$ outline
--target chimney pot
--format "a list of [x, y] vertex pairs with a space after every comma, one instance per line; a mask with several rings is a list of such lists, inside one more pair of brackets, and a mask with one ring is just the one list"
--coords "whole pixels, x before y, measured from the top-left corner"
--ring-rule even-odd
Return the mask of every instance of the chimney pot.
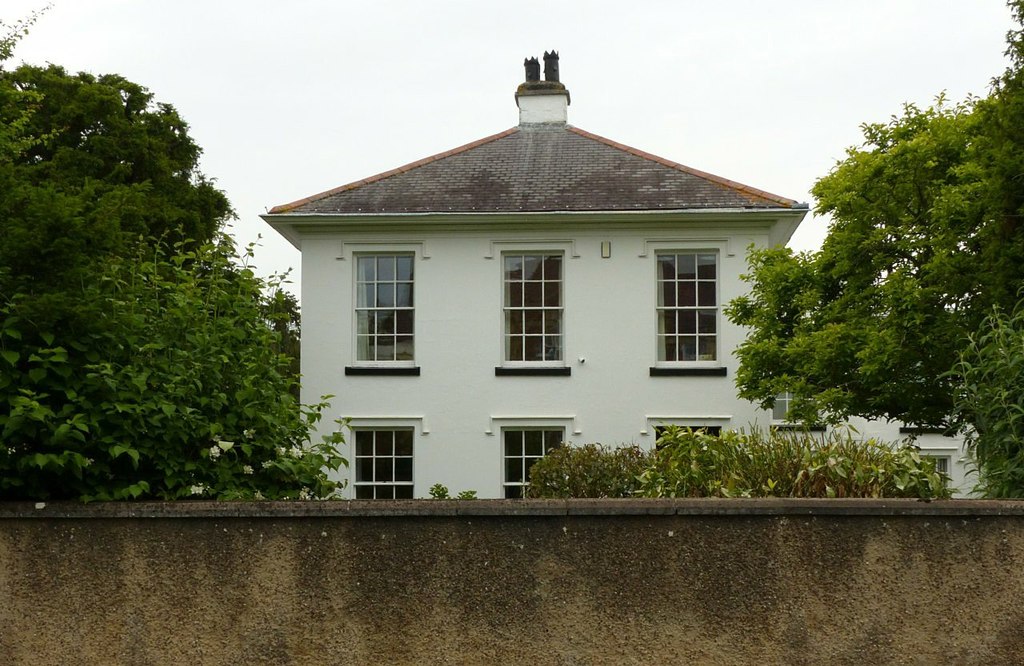
[[524, 59], [525, 74], [527, 82], [536, 81], [540, 81], [540, 65], [537, 57]]
[[557, 52], [553, 50], [550, 52], [545, 52], [543, 57], [545, 65], [544, 68], [545, 81], [559, 82], [559, 57]]

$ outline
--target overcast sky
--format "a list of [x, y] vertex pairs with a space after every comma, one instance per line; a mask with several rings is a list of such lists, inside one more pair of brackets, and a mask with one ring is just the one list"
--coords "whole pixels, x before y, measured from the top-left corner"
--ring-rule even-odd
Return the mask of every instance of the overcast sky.
[[[300, 254], [258, 218], [266, 209], [380, 172], [512, 127], [519, 121], [512, 93], [523, 78], [523, 58], [559, 50], [561, 79], [571, 93], [569, 124], [678, 162], [813, 205], [809, 190], [861, 138], [860, 123], [885, 121], [907, 102], [928, 106], [942, 90], [953, 100], [987, 93], [990, 80], [1004, 70], [1005, 33], [1014, 26], [1003, 0], [883, 0], [521, 1], [449, 0], [427, 1], [55, 0], [17, 49], [14, 61], [60, 64], [69, 70], [119, 74], [150, 89], [158, 101], [172, 103], [191, 126], [191, 135], [203, 147], [202, 170], [225, 191], [239, 215], [232, 232], [243, 245], [263, 235], [256, 262], [262, 274], [300, 267]], [[815, 250], [827, 231], [827, 220], [808, 216], [790, 246]], [[1, 0], [0, 19], [8, 24], [47, 4], [41, 0]]]

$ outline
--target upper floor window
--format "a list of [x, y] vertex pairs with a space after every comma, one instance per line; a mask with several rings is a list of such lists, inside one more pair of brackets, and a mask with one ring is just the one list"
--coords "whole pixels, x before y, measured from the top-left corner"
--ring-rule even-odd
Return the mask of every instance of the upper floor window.
[[357, 360], [365, 362], [388, 361], [412, 361], [414, 357], [414, 333], [413, 258], [412, 254], [375, 254], [356, 256], [356, 290]]
[[504, 360], [510, 362], [562, 361], [563, 357], [562, 332], [563, 311], [562, 270], [562, 257], [561, 253], [515, 254], [503, 254], [504, 282], [503, 308], [504, 312]]
[[657, 306], [658, 328], [657, 332], [658, 362], [673, 362], [716, 361], [718, 342], [718, 285], [717, 254], [709, 252], [670, 252], [657, 254], [658, 273], [657, 278], [658, 293]]

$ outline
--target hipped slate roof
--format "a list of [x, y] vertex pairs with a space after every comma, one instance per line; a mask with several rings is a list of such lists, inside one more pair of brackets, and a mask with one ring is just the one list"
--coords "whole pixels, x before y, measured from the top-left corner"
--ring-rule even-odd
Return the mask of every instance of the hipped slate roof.
[[610, 211], [732, 209], [789, 209], [798, 205], [794, 201], [678, 164], [568, 125], [520, 126], [443, 153], [329, 191], [271, 209], [270, 214], [320, 214], [497, 213], [573, 211]]

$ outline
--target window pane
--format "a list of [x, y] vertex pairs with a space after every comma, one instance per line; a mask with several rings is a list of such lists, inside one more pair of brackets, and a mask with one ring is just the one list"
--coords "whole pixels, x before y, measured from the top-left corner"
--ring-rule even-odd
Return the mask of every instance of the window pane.
[[521, 282], [508, 282], [506, 285], [506, 306], [511, 307], [522, 307], [523, 303], [523, 286]]
[[543, 288], [541, 282], [526, 282], [524, 285], [524, 307], [540, 307], [543, 305], [542, 300]]
[[525, 332], [529, 334], [539, 334], [543, 332], [543, 312], [539, 310], [527, 310], [525, 313]]
[[543, 276], [545, 280], [552, 281], [557, 281], [561, 280], [561, 256], [555, 255], [544, 257], [544, 265]]
[[402, 485], [394, 487], [394, 495], [395, 499], [413, 499], [413, 485]]
[[523, 256], [505, 256], [505, 272], [506, 280], [522, 280], [523, 278], [522, 268], [523, 264]]
[[683, 361], [692, 361], [696, 360], [696, 336], [681, 336], [677, 339], [679, 340], [678, 349], [678, 360]]
[[557, 337], [545, 337], [544, 350], [544, 360], [549, 361], [556, 361], [561, 360], [561, 354], [560, 339]]
[[524, 356], [523, 360], [530, 361], [537, 361], [542, 360], [542, 353], [543, 347], [542, 342], [543, 338], [540, 336], [526, 336], [524, 339]]
[[396, 279], [402, 281], [413, 281], [413, 256], [400, 256], [396, 258]]
[[676, 344], [676, 340], [674, 336], [659, 336], [658, 353], [659, 351], [659, 361], [677, 361]]
[[544, 313], [544, 334], [551, 335], [560, 333], [561, 311], [548, 311]]
[[698, 332], [704, 334], [708, 333], [712, 334], [716, 333], [716, 310], [697, 310], [698, 326]]
[[705, 306], [712, 306], [716, 305], [716, 286], [714, 282], [702, 282], [697, 282], [698, 286], [698, 305]]
[[389, 308], [395, 306], [395, 285], [390, 283], [378, 283], [376, 291], [376, 307]]
[[679, 280], [692, 280], [696, 279], [696, 256], [692, 254], [682, 254], [676, 256], [677, 268], [677, 276]]
[[505, 478], [506, 482], [520, 482], [524, 480], [523, 471], [523, 462], [522, 458], [516, 457], [510, 457], [505, 459]]
[[675, 259], [675, 255], [658, 255], [659, 275], [663, 280], [674, 280], [676, 276]]
[[544, 296], [543, 305], [546, 307], [560, 307], [561, 303], [561, 282], [548, 282], [544, 284]]
[[409, 430], [399, 430], [394, 432], [394, 443], [395, 447], [394, 451], [396, 456], [411, 456], [413, 449], [413, 431]]
[[413, 337], [405, 335], [407, 336], [396, 336], [394, 351], [395, 360], [406, 361], [414, 360], [413, 349]]
[[377, 281], [395, 281], [395, 265], [396, 261], [394, 256], [379, 256], [377, 259]]
[[357, 359], [362, 361], [375, 360], [375, 346], [373, 337], [365, 335], [359, 335], [357, 338]]
[[564, 433], [560, 430], [550, 430], [544, 432], [545, 450], [545, 454], [555, 448], [559, 447], [564, 437]]
[[535, 255], [528, 255], [523, 257], [523, 269], [524, 279], [529, 280], [540, 280], [543, 278], [542, 267], [542, 257]]
[[514, 335], [523, 333], [524, 328], [524, 319], [525, 315], [524, 311], [518, 310], [510, 310], [506, 312], [506, 329], [508, 333]]
[[357, 260], [358, 267], [357, 268], [357, 280], [363, 282], [372, 282], [375, 278], [376, 273], [375, 268], [375, 257], [359, 257]]
[[697, 256], [697, 277], [701, 279], [712, 279], [716, 278], [716, 255], [712, 254], [703, 254]]
[[356, 499], [374, 499], [374, 490], [373, 486], [356, 486]]
[[510, 430], [504, 432], [505, 456], [515, 456], [522, 455], [522, 432], [518, 431]]
[[413, 467], [412, 458], [395, 458], [395, 468], [394, 466], [395, 481], [412, 481], [412, 471]]
[[381, 458], [379, 457], [375, 459], [374, 470], [376, 482], [384, 481], [389, 482], [394, 480], [394, 458], [389, 457]]
[[695, 282], [680, 282], [677, 286], [677, 306], [682, 307], [691, 307], [696, 305]]
[[375, 496], [376, 499], [394, 499], [394, 487], [392, 486], [378, 485], [380, 486], [374, 486]]
[[522, 498], [522, 487], [517, 485], [511, 485], [505, 487], [505, 499], [518, 499]]
[[396, 313], [396, 333], [400, 334], [411, 335], [413, 332], [413, 321], [414, 319], [412, 310], [401, 310]]
[[363, 308], [368, 307], [373, 307], [375, 304], [375, 286], [372, 284], [360, 284], [357, 288], [357, 307]]
[[356, 462], [356, 478], [357, 482], [373, 482], [373, 457], [361, 458], [357, 457]]
[[387, 431], [375, 431], [375, 454], [378, 456], [389, 456], [393, 455], [394, 449], [394, 433]]
[[679, 325], [678, 332], [691, 335], [697, 333], [697, 312], [690, 310], [686, 310], [677, 312]]
[[395, 298], [395, 305], [398, 307], [413, 307], [413, 287], [411, 283], [400, 283], [396, 285]]
[[508, 356], [508, 360], [516, 361], [519, 360], [523, 360], [524, 349], [523, 346], [523, 339], [519, 336], [508, 336], [506, 340], [507, 345], [506, 347]]
[[677, 332], [676, 321], [677, 319], [675, 310], [658, 310], [659, 326], [659, 332], [666, 334], [673, 334]]
[[373, 334], [375, 331], [375, 312], [361, 311], [357, 313], [357, 329], [358, 334]]
[[376, 315], [376, 333], [395, 334], [395, 311], [378, 311]]
[[373, 431], [356, 431], [356, 456], [368, 456], [373, 454]]
[[676, 282], [660, 282], [658, 291], [659, 301], [658, 305], [671, 307], [676, 304]]
[[699, 356], [698, 360], [707, 361], [711, 361], [716, 360], [716, 336], [701, 336], [699, 342]]
[[543, 431], [530, 430], [532, 431], [524, 431], [525, 447], [526, 456], [534, 456], [538, 457], [543, 455]]

